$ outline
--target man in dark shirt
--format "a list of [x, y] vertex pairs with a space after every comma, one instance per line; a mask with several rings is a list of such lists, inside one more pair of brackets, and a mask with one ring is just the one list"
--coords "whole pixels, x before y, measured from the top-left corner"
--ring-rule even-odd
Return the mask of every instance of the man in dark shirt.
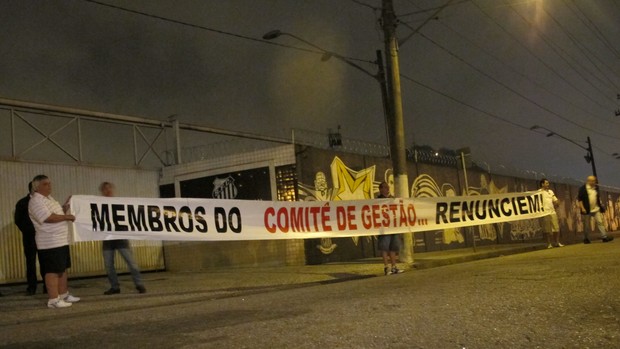
[[[115, 266], [115, 251], [118, 251], [125, 261], [130, 270], [133, 281], [139, 293], [147, 293], [141, 276], [138, 265], [134, 259], [130, 247], [129, 241], [124, 239], [119, 240], [105, 240], [102, 244], [103, 250], [104, 264], [111, 287], [103, 293], [106, 295], [111, 295], [120, 293], [120, 286]], [[108, 197], [113, 197], [115, 188], [113, 184], [109, 182], [103, 182], [99, 188], [102, 195]]]
[[[15, 208], [14, 221], [16, 225], [22, 233], [22, 240], [24, 252], [26, 260], [27, 292], [28, 295], [33, 295], [36, 293], [37, 285], [36, 265], [37, 255], [37, 246], [35, 240], [35, 229], [29, 216], [28, 207], [32, 190], [32, 183], [29, 182], [28, 189], [30, 193], [18, 201]], [[44, 281], [44, 272], [42, 267], [40, 271], [42, 279]], [[45, 284], [43, 287], [45, 293]]]
[[578, 195], [578, 202], [584, 222], [584, 244], [589, 244], [590, 242], [589, 235], [592, 230], [592, 217], [601, 235], [602, 242], [609, 242], [613, 240], [613, 236], [608, 235], [605, 227], [603, 213], [605, 213], [606, 208], [602, 203], [600, 198], [597, 178], [594, 176], [588, 176], [585, 184], [579, 188]]

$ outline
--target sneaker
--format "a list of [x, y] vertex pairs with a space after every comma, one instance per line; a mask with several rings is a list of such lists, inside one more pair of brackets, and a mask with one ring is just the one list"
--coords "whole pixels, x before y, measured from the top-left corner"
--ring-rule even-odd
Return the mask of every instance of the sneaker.
[[610, 242], [614, 240], [614, 237], [612, 236], [606, 236], [602, 238], [602, 241], [605, 242]]
[[57, 299], [49, 300], [48, 299], [47, 307], [50, 308], [64, 308], [72, 306], [72, 303], [64, 301], [64, 300], [60, 298], [55, 298]]
[[390, 268], [386, 266], [385, 268], [384, 266], [384, 275], [390, 275], [392, 272]]
[[391, 274], [398, 274], [403, 272], [404, 271], [397, 268], [398, 267], [393, 267], [391, 270]]
[[76, 297], [68, 293], [65, 295], [61, 295], [62, 300], [69, 303], [75, 303], [80, 301], [81, 299], [80, 297]]
[[[146, 292], [146, 288], [142, 285], [138, 286], [136, 286], [137, 291], [141, 294], [147, 293]], [[120, 290], [119, 291], [120, 293]]]
[[120, 294], [121, 292], [120, 288], [111, 288], [107, 290], [102, 294], [107, 295]]
[[586, 239], [583, 240], [583, 243], [585, 244], [589, 244], [592, 242], [590, 240], [586, 238]]
[[554, 247], [550, 244], [548, 244], [547, 249], [551, 249]]
[[559, 244], [558, 242], [557, 247], [563, 247], [566, 245], [564, 245], [560, 243]]

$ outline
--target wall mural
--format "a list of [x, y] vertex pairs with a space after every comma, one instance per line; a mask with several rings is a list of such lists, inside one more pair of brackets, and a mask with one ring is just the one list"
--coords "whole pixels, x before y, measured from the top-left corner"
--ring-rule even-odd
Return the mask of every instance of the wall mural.
[[[382, 178], [375, 179], [376, 171], [376, 164], [359, 170], [350, 169], [343, 160], [336, 156], [332, 161], [329, 169], [331, 184], [325, 172], [319, 171], [314, 174], [314, 182], [310, 184], [299, 182], [298, 187], [299, 201], [326, 201], [372, 199], [378, 194], [378, 186], [383, 180], [389, 184], [391, 195], [394, 195], [394, 176], [391, 169], [386, 169]], [[454, 244], [465, 244], [465, 237], [475, 233], [479, 240], [484, 240], [489, 242], [531, 240], [540, 238], [541, 227], [538, 219], [507, 223], [491, 224], [455, 229], [448, 229], [436, 232], [442, 236], [437, 242], [445, 245]], [[457, 187], [451, 183], [447, 182], [439, 184], [430, 174], [421, 174], [413, 180], [410, 193], [411, 197], [419, 198], [430, 197], [447, 197], [461, 195], [480, 195], [505, 193], [509, 192], [509, 185], [499, 186], [488, 174], [481, 174], [478, 182], [459, 193]], [[571, 200], [570, 190], [558, 190], [557, 194], [561, 200], [557, 210], [562, 229], [566, 228], [571, 232], [582, 233], [584, 228], [581, 214], [576, 200]], [[610, 231], [620, 229], [620, 197], [608, 195], [608, 210], [605, 216]], [[315, 247], [325, 254], [332, 254], [338, 247], [330, 238], [325, 238]], [[525, 191], [538, 189], [522, 183], [514, 186], [513, 191]], [[359, 237], [352, 237], [354, 244], [358, 247]], [[371, 242], [374, 237], [363, 237]]]
[[[299, 183], [298, 187], [299, 199], [302, 201], [326, 201], [349, 200], [361, 200], [374, 198], [375, 191], [378, 191], [378, 182], [375, 182], [375, 165], [358, 171], [354, 170], [346, 166], [340, 158], [336, 156], [331, 163], [330, 168], [332, 182], [332, 186], [330, 189], [325, 173], [320, 171], [315, 174], [314, 184], [310, 185]], [[332, 238], [323, 238], [317, 248], [324, 254], [330, 254], [337, 248], [337, 244], [333, 243]], [[357, 247], [359, 241], [359, 237], [352, 237], [353, 241]]]
[[[415, 178], [411, 187], [411, 197], [417, 198], [436, 197], [446, 197], [457, 196], [454, 186], [448, 183], [444, 183], [440, 187], [431, 176], [427, 174], [423, 174]], [[449, 244], [453, 242], [463, 243], [465, 240], [462, 231], [465, 229], [460, 228], [448, 229], [443, 231], [443, 244]]]

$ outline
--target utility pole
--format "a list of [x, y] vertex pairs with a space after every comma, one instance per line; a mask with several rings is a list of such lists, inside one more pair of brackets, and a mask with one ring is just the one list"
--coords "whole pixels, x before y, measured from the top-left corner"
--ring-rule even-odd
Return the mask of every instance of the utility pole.
[[[406, 151], [400, 78], [400, 73], [398, 51], [398, 41], [396, 37], [396, 31], [397, 19], [394, 11], [393, 0], [382, 0], [382, 25], [384, 33], [385, 45], [387, 85], [388, 99], [388, 119], [390, 150], [393, 167], [395, 186], [395, 196], [401, 198], [409, 198], [409, 186], [407, 168]], [[406, 263], [413, 263], [413, 233], [407, 233], [403, 235], [403, 247], [400, 254], [401, 260]]]
[[[391, 144], [392, 135], [391, 137], [390, 132], [392, 128], [390, 125], [391, 121], [390, 112], [391, 105], [387, 87], [385, 68], [384, 63], [384, 59], [381, 50], [376, 50], [376, 60], [378, 67], [378, 71], [376, 75], [376, 78], [380, 85], [381, 94], [384, 113], [384, 119], [386, 131], [386, 138], [389, 144]], [[391, 150], [390, 153], [391, 156]]]
[[588, 154], [585, 157], [586, 161], [591, 164], [593, 176], [597, 177], [598, 178], [596, 169], [595, 162], [593, 154], [593, 150], [590, 138], [588, 135], [587, 140], [588, 147], [587, 150]]

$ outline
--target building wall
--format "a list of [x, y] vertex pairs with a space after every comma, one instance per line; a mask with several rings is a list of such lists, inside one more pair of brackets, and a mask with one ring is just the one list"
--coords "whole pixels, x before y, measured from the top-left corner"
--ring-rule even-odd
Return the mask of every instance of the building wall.
[[[0, 283], [25, 282], [25, 263], [20, 233], [13, 221], [14, 208], [17, 201], [27, 194], [27, 184], [35, 175], [44, 174], [50, 177], [53, 189], [52, 196], [62, 203], [70, 195], [75, 194], [98, 195], [98, 186], [103, 181], [115, 182], [118, 196], [151, 197], [158, 197], [158, 184], [159, 172], [154, 170], [129, 169], [27, 162], [0, 161], [0, 236]], [[97, 275], [105, 275], [101, 250], [101, 242], [79, 242], [71, 245], [72, 265], [70, 277]], [[132, 241], [132, 247], [136, 258], [142, 270], [157, 270], [165, 268], [161, 241]], [[128, 271], [124, 262], [118, 255], [116, 261], [119, 271]]]
[[[278, 200], [295, 199], [295, 170], [295, 147], [290, 145], [227, 156], [215, 157], [205, 160], [164, 168], [160, 184], [160, 191], [163, 197], [167, 196], [227, 199]], [[240, 241], [218, 242], [164, 242], [164, 248], [167, 271], [195, 271], [224, 266], [264, 266], [301, 265], [305, 263], [304, 242], [297, 240], [282, 240], [278, 241]]]
[[[370, 199], [378, 196], [378, 185], [385, 180], [390, 186], [393, 195], [393, 178], [390, 161], [387, 159], [306, 147], [298, 151], [297, 162], [299, 199], [325, 201], [351, 199]], [[468, 169], [466, 182], [464, 170], [460, 168], [422, 163], [408, 162], [409, 180], [409, 193], [411, 197], [436, 197], [462, 195], [479, 195], [538, 190], [538, 180], [527, 179], [496, 175], [478, 170]], [[419, 253], [452, 249], [472, 246], [475, 238], [477, 246], [498, 244], [543, 241], [539, 219], [489, 225], [414, 233], [414, 251]], [[361, 238], [309, 239], [305, 241], [307, 263], [314, 264], [377, 256], [375, 239], [368, 237]], [[561, 227], [561, 239], [566, 243], [580, 242], [583, 237], [584, 225], [576, 201], [578, 187], [565, 184], [552, 183], [552, 187], [560, 201], [560, 205], [557, 209]], [[608, 228], [616, 231], [620, 226], [620, 199], [618, 194], [601, 191], [601, 197], [609, 209], [605, 215]], [[364, 188], [372, 188], [371, 192]]]

